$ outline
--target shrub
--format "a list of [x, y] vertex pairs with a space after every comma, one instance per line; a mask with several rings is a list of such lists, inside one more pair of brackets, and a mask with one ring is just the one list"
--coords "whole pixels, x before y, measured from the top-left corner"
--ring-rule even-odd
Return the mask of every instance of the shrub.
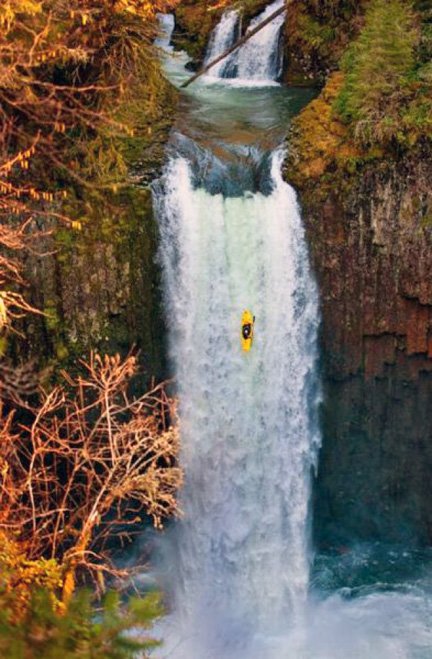
[[[162, 613], [162, 609], [159, 597], [155, 592], [143, 598], [132, 598], [127, 605], [122, 606], [119, 596], [115, 593], [111, 592], [106, 595], [99, 611], [94, 610], [90, 592], [82, 591], [76, 594], [61, 615], [56, 611], [50, 590], [39, 590], [34, 592], [24, 616], [17, 620], [11, 619], [0, 592], [0, 656], [10, 659], [97, 659], [131, 659], [138, 656], [142, 659], [149, 656], [147, 651], [159, 645], [159, 642], [149, 637], [146, 631]], [[10, 605], [10, 596], [6, 604]]]
[[0, 529], [7, 534], [13, 533], [25, 545], [27, 558], [34, 560], [48, 558], [57, 559], [62, 566], [63, 598], [67, 602], [74, 589], [76, 571], [89, 571], [103, 589], [103, 573], [119, 574], [110, 564], [106, 544], [115, 534], [125, 543], [146, 514], [152, 517], [155, 526], [161, 527], [163, 517], [178, 513], [176, 492], [183, 478], [176, 461], [178, 446], [178, 428], [169, 426], [168, 414], [174, 415], [174, 408], [160, 386], [140, 397], [132, 398], [128, 392], [129, 384], [136, 371], [136, 360], [132, 355], [123, 360], [119, 356], [102, 358], [93, 354], [90, 362], [84, 365], [84, 374], [75, 380], [65, 374], [69, 387], [58, 386], [45, 395], [35, 408], [25, 410], [30, 423], [23, 423], [18, 413], [6, 412], [0, 397]]

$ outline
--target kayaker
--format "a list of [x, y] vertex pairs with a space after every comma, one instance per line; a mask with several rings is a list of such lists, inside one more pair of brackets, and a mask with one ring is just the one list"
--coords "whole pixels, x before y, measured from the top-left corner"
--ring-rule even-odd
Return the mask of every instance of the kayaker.
[[252, 346], [254, 334], [254, 328], [255, 318], [250, 311], [246, 310], [242, 314], [241, 331], [241, 336], [242, 348], [245, 352], [249, 352]]
[[244, 339], [246, 340], [250, 337], [252, 330], [252, 325], [250, 324], [244, 324], [242, 328], [242, 334]]

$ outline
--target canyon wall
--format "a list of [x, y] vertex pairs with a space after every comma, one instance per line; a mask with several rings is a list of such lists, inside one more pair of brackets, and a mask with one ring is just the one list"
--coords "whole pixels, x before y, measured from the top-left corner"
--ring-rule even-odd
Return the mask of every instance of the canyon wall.
[[28, 315], [25, 320], [26, 342], [16, 341], [17, 356], [24, 360], [30, 356], [36, 359], [41, 367], [60, 365], [73, 370], [78, 359], [86, 359], [92, 349], [111, 354], [118, 352], [125, 354], [133, 347], [140, 352], [140, 362], [148, 378], [155, 376], [159, 378], [165, 374], [164, 328], [161, 307], [161, 294], [159, 286], [159, 270], [155, 261], [157, 246], [157, 227], [153, 215], [151, 195], [149, 188], [131, 187], [112, 199], [118, 212], [93, 218], [92, 222], [80, 231], [56, 228], [40, 247], [43, 254], [33, 254], [27, 259], [26, 276], [30, 284], [29, 296], [32, 302], [44, 315]]
[[421, 542], [432, 541], [432, 424], [430, 415], [432, 395], [432, 195], [430, 187], [432, 156], [429, 148], [419, 146], [396, 161], [384, 160], [363, 167], [358, 174], [341, 174], [330, 182], [307, 176], [300, 182], [293, 161], [287, 168], [287, 178], [293, 177], [300, 193], [313, 261], [320, 288], [322, 313], [322, 366], [325, 391], [323, 409], [324, 438], [315, 493], [315, 523], [317, 540], [322, 544], [359, 539], [384, 538], [393, 542], [415, 537]]

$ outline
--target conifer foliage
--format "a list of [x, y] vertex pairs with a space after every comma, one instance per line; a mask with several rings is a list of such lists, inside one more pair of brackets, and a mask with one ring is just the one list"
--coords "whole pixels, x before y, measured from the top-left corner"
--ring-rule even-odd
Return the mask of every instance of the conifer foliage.
[[432, 107], [431, 87], [429, 82], [421, 76], [416, 54], [420, 41], [420, 21], [411, 4], [400, 0], [372, 0], [365, 17], [365, 24], [357, 40], [350, 45], [342, 61], [342, 66], [345, 76], [341, 92], [335, 104], [335, 108], [344, 121], [353, 126], [356, 137], [366, 145], [376, 142], [405, 141], [414, 142], [422, 133], [428, 133], [431, 127], [427, 117]]
[[413, 23], [413, 14], [401, 0], [377, 0], [367, 13], [365, 26], [358, 39], [349, 50], [343, 61], [343, 69], [347, 72], [344, 89], [339, 102], [340, 111], [345, 116], [355, 120], [374, 114], [383, 114], [387, 100], [405, 83], [414, 63], [414, 48], [417, 38]]

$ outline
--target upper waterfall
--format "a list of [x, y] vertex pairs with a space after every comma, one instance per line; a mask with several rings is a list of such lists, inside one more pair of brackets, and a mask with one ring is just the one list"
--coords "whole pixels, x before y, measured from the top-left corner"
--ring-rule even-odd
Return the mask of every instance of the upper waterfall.
[[[280, 35], [287, 13], [282, 13], [240, 47], [234, 53], [218, 64], [210, 72], [211, 76], [226, 78], [234, 78], [244, 82], [248, 81], [257, 84], [267, 84], [278, 80], [282, 72], [282, 52], [280, 46]], [[234, 43], [239, 20], [238, 12], [231, 10], [224, 13], [219, 24], [215, 29], [211, 37], [206, 57], [206, 64], [220, 55]], [[278, 9], [283, 7], [285, 0], [277, 0], [266, 7], [264, 11], [251, 21], [246, 33], [251, 31]]]
[[156, 46], [167, 52], [172, 52], [173, 48], [170, 44], [172, 36], [175, 26], [175, 18], [173, 14], [166, 14], [158, 13], [157, 15], [159, 26], [159, 36], [155, 39], [154, 44]]
[[[223, 53], [233, 45], [239, 33], [238, 30], [240, 18], [239, 12], [235, 10], [229, 10], [224, 12], [220, 21], [213, 31], [210, 38], [207, 50], [204, 64], [207, 64]], [[227, 65], [227, 61], [223, 60], [211, 68], [211, 76], [218, 77], [224, 77], [224, 72]]]

